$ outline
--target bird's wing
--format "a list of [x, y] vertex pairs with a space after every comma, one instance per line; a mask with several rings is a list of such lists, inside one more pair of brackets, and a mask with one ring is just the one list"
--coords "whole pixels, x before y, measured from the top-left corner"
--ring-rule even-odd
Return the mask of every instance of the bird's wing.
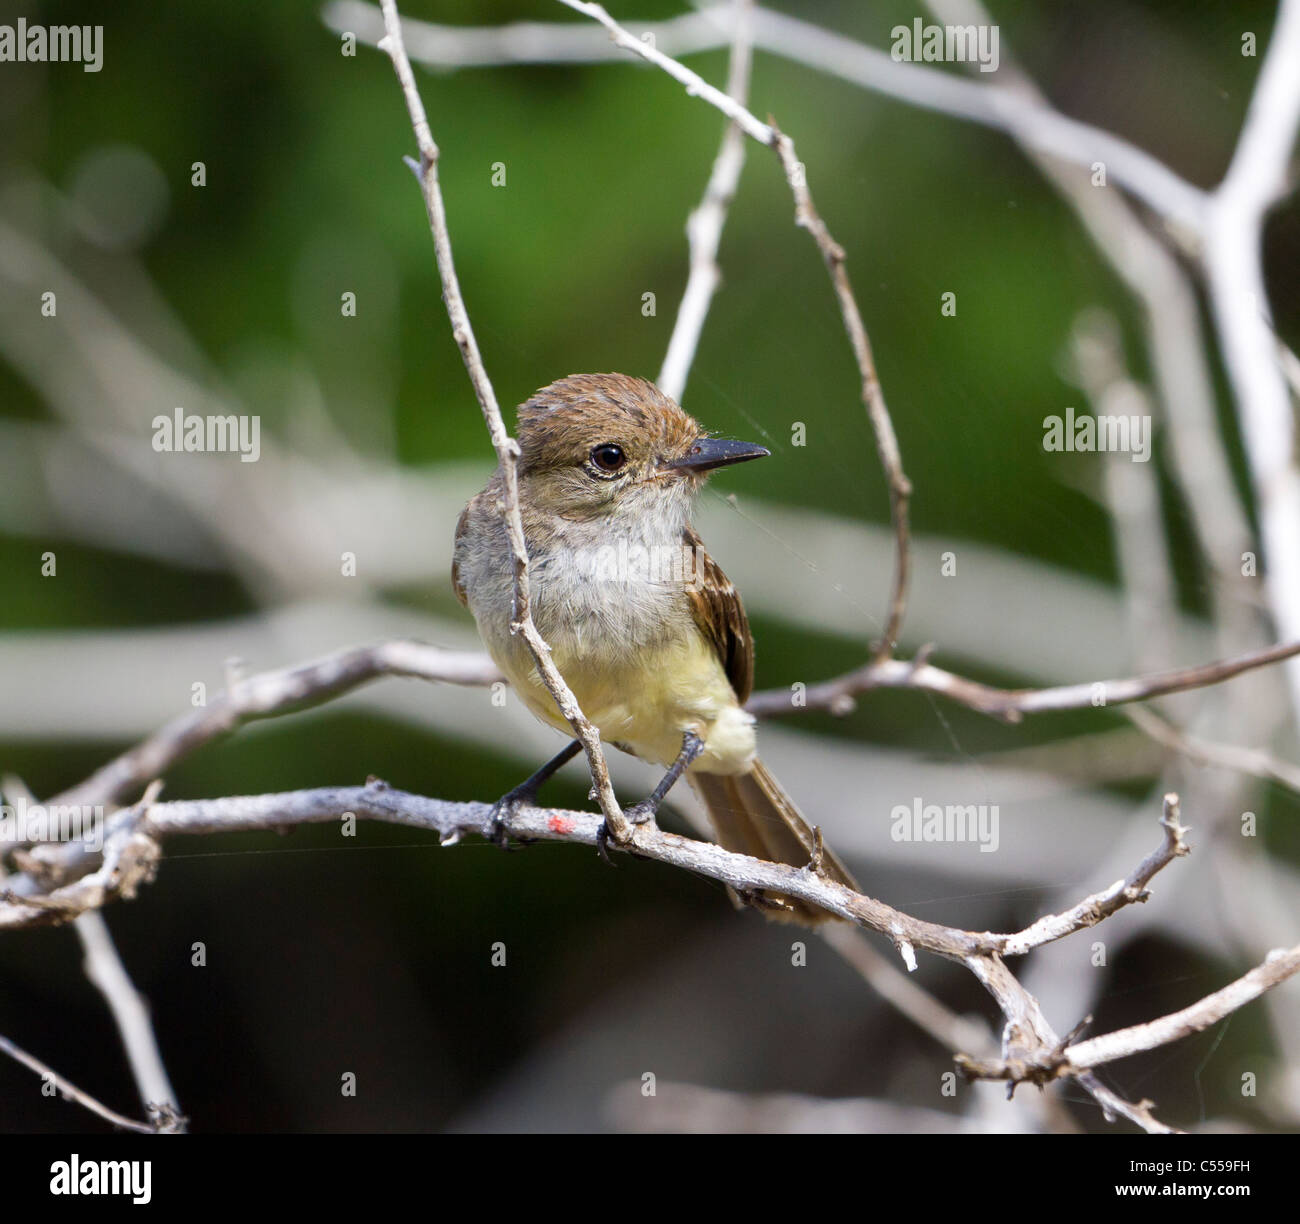
[[752, 689], [754, 649], [746, 613], [739, 593], [722, 570], [707, 552], [698, 534], [688, 524], [682, 541], [695, 557], [694, 582], [687, 584], [687, 594], [693, 618], [700, 631], [711, 644], [740, 703], [747, 701]]
[[451, 578], [453, 589], [458, 600], [463, 606], [468, 607], [466, 592], [460, 579], [458, 559], [462, 545], [462, 538], [466, 531], [470, 507], [468, 504], [462, 511], [458, 519], [455, 532], [453, 558], [451, 568]]

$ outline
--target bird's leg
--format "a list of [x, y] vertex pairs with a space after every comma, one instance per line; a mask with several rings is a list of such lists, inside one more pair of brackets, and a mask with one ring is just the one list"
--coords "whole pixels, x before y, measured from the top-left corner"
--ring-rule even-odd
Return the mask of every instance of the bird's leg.
[[509, 840], [506, 821], [521, 805], [533, 803], [542, 785], [581, 750], [581, 743], [575, 740], [570, 743], [526, 780], [502, 796], [493, 806], [489, 838], [503, 849], [507, 849]]
[[[626, 810], [624, 814], [631, 824], [638, 825], [652, 820], [664, 798], [685, 771], [698, 757], [704, 749], [704, 741], [693, 731], [688, 731], [683, 735], [682, 747], [677, 758], [650, 795]], [[609, 832], [607, 822], [602, 821], [597, 837], [597, 848], [606, 862], [610, 862], [607, 850]]]
[[629, 821], [634, 824], [644, 823], [654, 818], [662, 801], [687, 768], [695, 761], [704, 749], [704, 741], [693, 731], [687, 731], [683, 737], [682, 746], [677, 758], [650, 795], [624, 812]]

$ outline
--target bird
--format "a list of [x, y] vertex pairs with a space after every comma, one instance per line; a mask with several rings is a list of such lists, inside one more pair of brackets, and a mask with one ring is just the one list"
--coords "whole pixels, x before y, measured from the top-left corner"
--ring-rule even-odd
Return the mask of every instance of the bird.
[[[709, 553], [690, 521], [692, 506], [707, 477], [718, 469], [770, 455], [762, 446], [712, 436], [652, 382], [620, 373], [568, 375], [536, 391], [517, 409], [517, 497], [528, 557], [532, 617], [559, 671], [603, 741], [667, 770], [654, 792], [625, 812], [633, 823], [652, 819], [664, 797], [683, 774], [704, 802], [718, 844], [739, 853], [804, 868], [816, 857], [821, 875], [857, 890], [852, 875], [820, 839], [758, 755], [755, 719], [743, 708], [753, 687], [754, 643], [741, 595]], [[545, 724], [573, 733], [542, 678], [523, 636], [512, 631], [515, 567], [502, 511], [505, 487], [500, 468], [459, 515], [451, 574], [455, 594], [472, 614], [490, 655], [527, 708]], [[813, 926], [832, 917], [829, 911], [772, 889], [732, 897], [777, 918]], [[497, 803], [497, 814], [534, 799], [540, 786], [581, 749], [576, 740]]]

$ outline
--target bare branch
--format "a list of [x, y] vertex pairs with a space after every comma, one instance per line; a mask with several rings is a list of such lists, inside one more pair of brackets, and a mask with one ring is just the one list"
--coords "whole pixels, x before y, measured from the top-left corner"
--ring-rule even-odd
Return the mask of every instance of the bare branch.
[[314, 661], [243, 678], [205, 705], [173, 719], [146, 740], [97, 770], [89, 778], [50, 800], [54, 804], [94, 805], [124, 801], [192, 752], [250, 722], [308, 709], [380, 677], [408, 677], [449, 684], [483, 686], [504, 680], [487, 654], [446, 650], [419, 642], [398, 639], [370, 646], [349, 647]]
[[1287, 950], [1279, 949], [1271, 953], [1264, 962], [1221, 990], [1180, 1011], [1143, 1024], [1105, 1034], [1070, 1047], [1066, 1052], [1066, 1071], [1091, 1068], [1165, 1045], [1208, 1028], [1300, 971], [1300, 944]]
[[1149, 1051], [1205, 1030], [1300, 971], [1300, 944], [1290, 949], [1277, 949], [1261, 964], [1227, 986], [1180, 1011], [1149, 1022], [1113, 1032], [1075, 1044], [1069, 1044], [1028, 1058], [985, 1061], [959, 1057], [958, 1062], [967, 1077], [1042, 1084], [1063, 1076], [1079, 1075], [1103, 1064]]
[[68, 865], [78, 865], [90, 853], [84, 841], [39, 847], [47, 852], [45, 856], [16, 852], [15, 857], [26, 870], [7, 879], [0, 895], [0, 927], [65, 922], [119, 897], [133, 898], [141, 884], [153, 881], [161, 855], [155, 832], [147, 824], [146, 815], [161, 789], [161, 782], [153, 782], [138, 803], [118, 814], [113, 820], [104, 841], [101, 867], [71, 883], [45, 891], [36, 886], [37, 880], [58, 878], [61, 853], [67, 856]]
[[185, 1121], [178, 1116], [160, 1115], [156, 1124], [142, 1123], [115, 1112], [61, 1076], [51, 1068], [4, 1037], [0, 1035], [0, 1053], [4, 1053], [54, 1085], [63, 1097], [82, 1106], [120, 1129], [142, 1134], [175, 1133]]
[[[688, 219], [686, 227], [690, 254], [690, 271], [657, 384], [670, 397], [680, 402], [712, 299], [720, 280], [717, 255], [727, 214], [744, 165], [746, 148], [743, 132], [735, 122], [729, 120], [701, 202]], [[743, 106], [747, 102], [752, 56], [752, 0], [735, 0], [736, 19], [731, 49], [727, 89], [727, 95]]]
[[[18, 874], [7, 880], [8, 890], [0, 895], [0, 928], [60, 922], [125, 893], [122, 882], [127, 877], [134, 888], [145, 876], [129, 872], [128, 850], [139, 840], [150, 842], [171, 836], [281, 828], [340, 820], [346, 815], [428, 829], [451, 841], [465, 834], [491, 835], [498, 815], [490, 803], [448, 801], [407, 794], [374, 779], [364, 787], [322, 788], [285, 793], [203, 800], [142, 803], [112, 818], [108, 824], [103, 866], [93, 874], [42, 895], [30, 874]], [[964, 932], [916, 919], [803, 868], [756, 859], [661, 830], [653, 821], [634, 827], [624, 846], [628, 852], [717, 880], [742, 892], [779, 891], [908, 944], [959, 960], [998, 948], [1000, 937]], [[503, 819], [504, 831], [517, 840], [558, 840], [596, 846], [603, 818], [597, 813], [521, 806], [511, 819]], [[79, 845], [48, 845], [49, 857], [40, 864], [47, 874], [82, 863], [85, 854]]]
[[[83, 949], [83, 968], [89, 981], [100, 991], [115, 1021], [142, 1102], [149, 1117], [156, 1123], [165, 1116], [179, 1133], [186, 1125], [160, 1053], [146, 1002], [136, 989], [122, 961], [102, 913], [90, 910], [76, 918], [74, 924]], [[4, 799], [10, 803], [19, 794], [31, 809], [38, 801], [21, 780], [7, 775], [3, 780]], [[0, 882], [4, 881], [6, 873], [0, 860]]]
[[1300, 768], [1276, 757], [1265, 750], [1213, 742], [1187, 733], [1179, 729], [1151, 709], [1141, 706], [1132, 706], [1125, 711], [1126, 716], [1150, 738], [1199, 764], [1226, 768], [1274, 782], [1300, 795]]
[[146, 1002], [131, 980], [116, 948], [103, 915], [96, 911], [89, 911], [76, 918], [74, 923], [84, 951], [84, 968], [88, 978], [102, 994], [114, 1018], [142, 1102], [151, 1120], [169, 1119], [169, 1129], [178, 1133], [185, 1130], [185, 1121], [162, 1059]]
[[456, 275], [444, 203], [438, 176], [438, 153], [402, 40], [401, 23], [394, 0], [381, 0], [387, 33], [379, 45], [389, 55], [405, 97], [420, 156], [417, 174], [426, 205], [444, 297], [453, 333], [473, 385], [498, 458], [505, 494], [500, 510], [507, 532], [514, 564], [514, 609], [511, 630], [524, 638], [542, 680], [585, 751], [594, 786], [611, 835], [621, 843], [629, 838], [631, 827], [615, 796], [597, 730], [587, 719], [550, 656], [550, 650], [532, 619], [527, 548], [520, 510], [517, 476], [518, 444], [508, 434], [478, 347]]
[[[486, 654], [447, 650], [414, 641], [399, 639], [368, 646], [347, 648], [315, 661], [245, 677], [204, 706], [179, 716], [81, 782], [49, 801], [58, 804], [92, 805], [123, 802], [193, 752], [250, 722], [309, 709], [381, 677], [405, 677], [462, 685], [489, 685], [503, 679]], [[935, 693], [1009, 722], [1037, 712], [1092, 707], [1101, 693], [1108, 705], [1218, 682], [1300, 650], [1299, 646], [1278, 648], [1232, 661], [1158, 676], [1040, 690], [1003, 690], [980, 684], [918, 660], [888, 660], [807, 689], [805, 706], [793, 707], [787, 689], [756, 693], [746, 708], [762, 718], [810, 708], [844, 713], [856, 694], [879, 688], [916, 689]], [[1258, 761], [1223, 755], [1209, 762], [1254, 771]], [[1276, 779], [1289, 784], [1294, 766], [1275, 763]], [[49, 859], [50, 847], [37, 847], [31, 854], [39, 863]], [[1213, 746], [1187, 743], [1207, 755]]]
[[719, 110], [750, 136], [762, 144], [774, 147], [776, 134], [773, 128], [757, 119], [744, 105], [711, 85], [695, 73], [657, 49], [652, 42], [636, 38], [614, 20], [601, 5], [580, 0], [559, 0], [566, 6], [598, 22], [608, 30], [611, 41], [617, 46], [633, 53], [662, 69], [685, 87], [688, 95], [701, 97]]
[[[275, 794], [202, 800], [155, 801], [155, 785], [137, 805], [114, 816], [108, 825], [103, 868], [90, 876], [41, 896], [29, 874], [10, 877], [8, 890], [0, 896], [0, 928], [63, 920], [128, 892], [124, 888], [104, 888], [106, 878], [123, 873], [124, 848], [131, 836], [155, 842], [166, 837], [289, 828], [302, 824], [332, 822], [350, 816], [436, 831], [445, 843], [467, 834], [492, 835], [495, 815], [490, 803], [448, 801], [405, 793], [372, 778], [364, 787], [323, 788]], [[1053, 918], [1017, 934], [977, 933], [918, 920], [868, 896], [835, 883], [812, 869], [765, 861], [661, 830], [652, 821], [638, 827], [626, 848], [634, 854], [715, 879], [745, 893], [769, 890], [785, 892], [900, 943], [964, 962], [975, 956], [1019, 954], [1100, 920], [1124, 904], [1135, 901], [1150, 878], [1173, 857], [1183, 852], [1176, 797], [1168, 796], [1163, 821], [1166, 845], [1146, 860], [1128, 880], [1105, 893], [1131, 893], [1122, 899], [1088, 899], [1064, 918]], [[596, 813], [522, 806], [503, 824], [516, 840], [556, 840], [595, 845], [601, 821]], [[50, 862], [41, 864], [46, 871], [66, 870], [82, 861], [75, 845], [49, 844]], [[1100, 909], [1092, 921], [1084, 917]]]
[[[1024, 99], [996, 84], [975, 84], [938, 69], [893, 60], [887, 52], [796, 18], [760, 7], [755, 10], [755, 42], [760, 49], [912, 105], [1006, 132], [1029, 146], [1087, 167], [1103, 161], [1114, 179], [1151, 207], [1183, 224], [1194, 225], [1205, 195], [1147, 152], [1114, 134], [1063, 115], [1047, 104], [1024, 105]], [[465, 27], [410, 21], [406, 23], [415, 59], [434, 69], [521, 63], [592, 63], [617, 58], [609, 44], [573, 23], [522, 22], [490, 27]], [[732, 17], [727, 4], [715, 3], [667, 21], [624, 21], [623, 25], [652, 34], [659, 50], [682, 56], [723, 47], [729, 42]], [[324, 21], [334, 30], [356, 32], [359, 38], [375, 43], [383, 31], [374, 7], [351, 0], [332, 0], [323, 10]]]
[[762, 49], [919, 107], [1002, 130], [1027, 146], [1089, 168], [1102, 161], [1113, 179], [1159, 212], [1182, 225], [1193, 225], [1203, 201], [1203, 193], [1147, 152], [1109, 132], [1064, 115], [1048, 105], [1026, 103], [1024, 97], [999, 85], [974, 84], [940, 69], [895, 61], [888, 53], [784, 14], [761, 8], [756, 17], [756, 40]]
[[[1297, 462], [1295, 417], [1273, 329], [1262, 263], [1263, 219], [1284, 189], [1289, 159], [1300, 127], [1300, 78], [1294, 68], [1300, 57], [1300, 0], [1282, 0], [1234, 155], [1225, 178], [1211, 196], [1204, 215], [1202, 259], [1223, 358], [1237, 404], [1241, 432], [1255, 494], [1265, 554], [1268, 595], [1277, 631], [1282, 637], [1300, 635], [1300, 466]], [[1293, 713], [1300, 719], [1300, 663], [1287, 667]]]
[[[1062, 915], [1048, 918], [1017, 934], [980, 933], [922, 921], [827, 879], [811, 868], [768, 862], [664, 831], [652, 822], [633, 827], [625, 851], [721, 882], [743, 894], [768, 890], [788, 894], [890, 939], [911, 968], [917, 948], [963, 963], [991, 993], [1006, 1019], [1001, 1059], [959, 1053], [958, 1065], [972, 1077], [1039, 1081], [1074, 1074], [1109, 1114], [1120, 1114], [1151, 1130], [1167, 1129], [1151, 1116], [1148, 1103], [1127, 1103], [1086, 1074], [1091, 1067], [1119, 1055], [1104, 1047], [1073, 1047], [1056, 1037], [1036, 1000], [1006, 967], [1003, 959], [1096, 923], [1123, 905], [1142, 899], [1146, 883], [1168, 862], [1185, 850], [1174, 797], [1166, 800], [1165, 843], [1126, 880]], [[279, 828], [359, 817], [436, 831], [444, 843], [453, 843], [466, 833], [491, 836], [498, 813], [492, 804], [434, 799], [400, 792], [373, 778], [366, 786], [205, 800], [157, 802], [153, 786], [143, 801], [110, 821], [102, 868], [81, 880], [43, 892], [40, 883], [78, 861], [76, 847], [52, 845], [54, 864], [43, 863], [39, 877], [20, 873], [0, 896], [0, 929], [63, 921], [130, 892], [151, 875], [158, 859], [158, 842], [165, 837]], [[1209, 1024], [1252, 999], [1300, 967], [1300, 948], [1178, 1015], [1123, 1034], [1131, 1052], [1152, 1047]], [[555, 840], [596, 845], [604, 820], [594, 813], [524, 806], [505, 814], [506, 831], [518, 841]], [[887, 987], [888, 997], [948, 1045], [972, 1035], [932, 1000], [909, 997]], [[1065, 1056], [1071, 1048], [1085, 1048], [1085, 1062]], [[976, 1050], [988, 1048], [981, 1033]]]
[[813, 204], [803, 163], [798, 160], [793, 141], [773, 125], [762, 124], [745, 108], [710, 85], [693, 72], [624, 30], [601, 5], [577, 0], [559, 0], [563, 4], [600, 22], [618, 45], [657, 65], [686, 86], [688, 93], [710, 102], [753, 138], [776, 150], [794, 199], [796, 225], [809, 231], [822, 255], [830, 275], [861, 378], [861, 396], [874, 432], [879, 458], [888, 485], [895, 542], [895, 569], [890, 603], [884, 630], [873, 654], [876, 661], [887, 659], [895, 648], [905, 610], [910, 563], [910, 534], [907, 510], [911, 487], [905, 474], [893, 424], [884, 399], [869, 339], [847, 275], [845, 251], [833, 238]]
[[[1006, 1020], [1003, 1032], [1003, 1060], [989, 1063], [959, 1053], [954, 1060], [959, 1070], [973, 1078], [989, 1078], [972, 1075], [971, 1067], [1001, 1065], [1021, 1070], [1046, 1057], [1054, 1057], [1063, 1045], [1046, 1019], [1038, 1002], [1008, 969], [999, 956], [972, 957], [965, 964], [995, 999]], [[1127, 1117], [1151, 1133], [1171, 1133], [1172, 1129], [1157, 1121], [1150, 1113], [1151, 1102], [1130, 1103], [1107, 1088], [1091, 1073], [1079, 1076], [1078, 1081], [1100, 1104], [1108, 1121], [1116, 1115]], [[1018, 1080], [1012, 1077], [1008, 1092], [1010, 1097]]]
[[809, 686], [795, 706], [790, 690], [766, 690], [753, 695], [745, 708], [758, 716], [769, 716], [807, 708], [842, 714], [852, 711], [856, 695], [879, 688], [912, 689], [939, 694], [977, 711], [1015, 724], [1028, 714], [1114, 706], [1221, 683], [1249, 671], [1300, 655], [1300, 641], [1268, 648], [1235, 658], [1146, 676], [1096, 681], [1042, 689], [1001, 689], [974, 681], [929, 664], [927, 649], [910, 661], [889, 659], [867, 665], [832, 680]]
[[1179, 801], [1177, 795], [1166, 794], [1161, 822], [1165, 835], [1162, 845], [1150, 854], [1126, 879], [1118, 881], [1102, 892], [1089, 896], [1065, 913], [1043, 917], [1026, 929], [1006, 939], [1001, 950], [1003, 955], [1023, 955], [1035, 948], [1097, 924], [1125, 906], [1147, 900], [1150, 895], [1146, 888], [1151, 879], [1175, 858], [1187, 855], [1190, 851], [1184, 840], [1185, 829], [1179, 821]]
[[778, 131], [776, 148], [796, 203], [796, 224], [808, 230], [819, 248], [828, 269], [861, 378], [861, 396], [873, 428], [879, 459], [888, 483], [891, 506], [891, 519], [896, 539], [894, 575], [889, 609], [884, 630], [873, 654], [877, 663], [890, 657], [897, 644], [905, 611], [910, 571], [910, 533], [908, 511], [911, 486], [905, 474], [894, 428], [885, 402], [870, 342], [847, 275], [845, 251], [833, 238], [814, 206], [803, 165], [797, 158], [792, 140]]
[[[620, 51], [599, 31], [585, 23], [522, 21], [487, 27], [439, 24], [405, 17], [402, 30], [412, 60], [437, 71], [474, 67], [526, 64], [590, 64], [622, 59]], [[724, 3], [664, 20], [629, 23], [657, 44], [677, 55], [726, 47], [730, 35], [724, 23], [729, 13], [718, 14], [729, 7]], [[325, 25], [339, 33], [353, 33], [361, 41], [376, 46], [385, 33], [382, 14], [375, 5], [355, 0], [329, 0], [320, 10]]]

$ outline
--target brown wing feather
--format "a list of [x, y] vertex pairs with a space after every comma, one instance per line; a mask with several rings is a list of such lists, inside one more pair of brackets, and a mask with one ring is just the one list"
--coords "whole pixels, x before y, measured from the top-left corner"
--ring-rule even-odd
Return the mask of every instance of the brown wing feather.
[[707, 552], [698, 534], [688, 525], [684, 534], [684, 543], [695, 555], [696, 581], [687, 587], [692, 614], [697, 626], [712, 645], [739, 701], [744, 704], [752, 690], [754, 653], [752, 637], [740, 595], [722, 570]]
[[453, 558], [451, 568], [451, 579], [454, 592], [462, 606], [468, 607], [467, 596], [463, 585], [460, 580], [458, 562], [457, 558], [460, 550], [462, 536], [465, 531], [470, 508], [468, 504], [462, 511], [458, 519], [455, 532]]

